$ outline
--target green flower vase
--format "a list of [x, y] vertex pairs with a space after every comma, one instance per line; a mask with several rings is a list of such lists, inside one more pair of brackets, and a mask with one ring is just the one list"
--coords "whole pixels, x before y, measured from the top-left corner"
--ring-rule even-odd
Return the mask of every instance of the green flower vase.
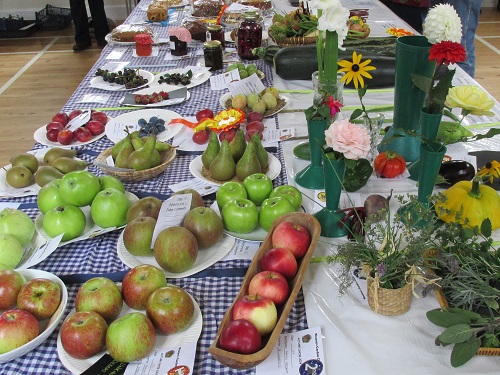
[[344, 213], [337, 213], [342, 189], [342, 182], [344, 177], [345, 167], [344, 160], [334, 160], [330, 159], [325, 155], [323, 155], [324, 182], [326, 201], [326, 207], [325, 207], [313, 215], [321, 223], [321, 236], [325, 237], [334, 238], [346, 236], [348, 232], [347, 226], [342, 223], [341, 220], [345, 215]]
[[434, 72], [435, 67], [435, 63], [428, 60], [431, 45], [425, 36], [405, 36], [397, 38], [396, 47], [395, 87], [394, 98], [394, 112], [393, 125], [387, 133], [378, 148], [380, 152], [389, 150], [395, 151], [404, 157], [407, 162], [413, 162], [419, 158], [420, 146], [420, 140], [417, 138], [408, 134], [408, 132], [419, 130], [419, 125], [420, 111], [424, 103], [426, 93], [415, 86], [412, 80], [412, 74], [415, 74], [431, 78]]
[[428, 197], [432, 194], [435, 184], [437, 176], [447, 149], [442, 143], [434, 140], [422, 142], [420, 149], [420, 169], [418, 181], [418, 201], [424, 205], [427, 205]]

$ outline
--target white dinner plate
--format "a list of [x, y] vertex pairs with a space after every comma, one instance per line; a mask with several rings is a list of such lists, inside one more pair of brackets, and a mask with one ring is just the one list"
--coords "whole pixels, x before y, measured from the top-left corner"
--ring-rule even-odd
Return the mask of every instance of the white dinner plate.
[[161, 109], [140, 109], [120, 115], [115, 118], [110, 119], [106, 126], [105, 131], [106, 136], [115, 144], [126, 136], [125, 128], [128, 128], [130, 132], [132, 132], [139, 129], [138, 120], [144, 118], [147, 122], [153, 115], [164, 120], [166, 129], [157, 135], [157, 140], [164, 142], [173, 137], [182, 129], [183, 125], [179, 124], [167, 125], [174, 118], [181, 118], [181, 115], [173, 111]]
[[61, 289], [61, 301], [59, 307], [50, 319], [39, 321], [40, 327], [40, 333], [36, 338], [20, 347], [9, 352], [0, 355], [0, 363], [5, 363], [21, 356], [34, 349], [47, 339], [56, 328], [63, 317], [67, 305], [68, 297], [67, 288], [61, 279], [51, 273], [45, 271], [32, 269], [19, 269], [16, 271], [25, 277], [26, 281], [37, 278], [43, 278], [51, 280], [57, 283]]
[[[7, 182], [6, 177], [6, 172], [13, 166], [10, 164], [0, 168], [0, 197], [6, 198], [28, 196], [33, 195], [37, 195], [41, 188], [39, 185], [34, 182], [34, 176], [33, 179], [33, 184], [30, 185], [23, 188], [15, 188], [10, 186]], [[36, 156], [39, 163], [39, 167], [44, 165], [43, 162], [43, 156], [48, 149], [42, 149], [40, 150], [27, 151], [32, 154]]]
[[[114, 41], [112, 38], [112, 34], [110, 33], [108, 33], [105, 37], [106, 42], [110, 44], [122, 45], [127, 46], [131, 45], [135, 45], [135, 41], [128, 42]], [[152, 37], [153, 40], [153, 44], [155, 44], [158, 42], [158, 38], [154, 35]]]
[[[63, 246], [75, 242], [81, 241], [93, 237], [124, 227], [124, 226], [117, 228], [103, 228], [94, 223], [91, 216], [90, 211], [90, 206], [83, 206], [85, 207], [80, 207], [85, 215], [86, 219], [86, 226], [82, 235], [71, 240], [64, 242], [61, 241], [58, 246]], [[36, 231], [40, 236], [48, 241], [52, 239], [45, 231], [43, 227], [43, 221], [44, 215], [40, 213], [35, 219], [34, 223]], [[133, 203], [140, 199], [134, 194], [126, 191], [127, 198], [128, 197], [130, 202]]]
[[[34, 137], [35, 141], [41, 144], [49, 147], [70, 148], [84, 145], [92, 143], [103, 137], [105, 134], [104, 132], [98, 135], [92, 137], [89, 141], [85, 142], [80, 142], [75, 139], [73, 142], [68, 145], [63, 145], [58, 142], [53, 142], [48, 140], [46, 136], [47, 131], [46, 130], [46, 125], [39, 127], [35, 132]], [[111, 118], [108, 119], [111, 121]]]
[[[153, 108], [162, 107], [179, 104], [190, 99], [191, 94], [187, 90], [185, 98], [168, 99], [157, 103], [152, 103], [144, 105], [139, 103], [133, 104], [126, 104], [124, 105], [134, 107]], [[151, 86], [140, 90], [133, 93], [134, 95], [137, 94], [143, 95], [157, 93], [161, 91], [169, 92], [180, 88], [178, 86], [168, 85], [162, 85], [160, 86]], [[123, 103], [124, 97], [118, 101], [121, 105]]]
[[104, 81], [101, 76], [96, 76], [90, 80], [90, 85], [91, 87], [103, 90], [110, 91], [124, 91], [137, 90], [137, 89], [148, 85], [152, 82], [154, 78], [154, 74], [145, 70], [139, 69], [138, 74], [144, 78], [147, 79], [147, 83], [140, 86], [129, 89], [125, 88], [125, 86], [120, 84], [112, 83]]
[[[210, 180], [206, 178], [202, 175], [202, 170], [203, 164], [201, 159], [201, 155], [191, 161], [189, 168], [190, 171], [193, 176], [207, 183], [213, 185], [217, 185], [219, 186], [223, 183], [218, 183]], [[281, 170], [281, 164], [279, 160], [273, 155], [269, 153], [269, 169], [266, 174], [272, 180], [276, 178], [280, 174]]]
[[[195, 71], [191, 80], [190, 84], [184, 86], [189, 89], [202, 84], [211, 78], [212, 72], [208, 71], [204, 72], [199, 76]], [[178, 68], [165, 71], [158, 73], [154, 76], [154, 79], [152, 84], [157, 85], [161, 87], [168, 85], [165, 83], [158, 83], [160, 77], [166, 74], [181, 73], [185, 73], [189, 71], [189, 67], [185, 68]], [[177, 86], [178, 87], [181, 85]]]
[[[157, 350], [163, 350], [180, 346], [189, 343], [198, 341], [202, 328], [203, 319], [201, 310], [196, 300], [191, 295], [195, 309], [193, 320], [190, 326], [184, 331], [178, 333], [166, 335], [157, 333], [156, 340], [152, 353]], [[70, 371], [75, 374], [80, 374], [85, 371], [100, 359], [107, 351], [99, 353], [92, 357], [87, 359], [76, 359], [67, 354], [62, 345], [60, 334], [60, 331], [57, 338], [57, 351], [59, 358], [64, 366]], [[120, 316], [138, 311], [128, 307], [124, 302]], [[75, 310], [73, 309], [68, 316], [74, 315]], [[140, 311], [141, 313], [145, 313], [144, 311]]]
[[[173, 273], [163, 270], [163, 271], [167, 278], [182, 278], [190, 276], [207, 268], [223, 258], [229, 253], [235, 243], [235, 239], [224, 234], [221, 239], [216, 244], [209, 248], [199, 250], [197, 258], [193, 266], [189, 270], [179, 273]], [[117, 252], [120, 259], [124, 264], [131, 268], [133, 268], [142, 264], [150, 264], [162, 269], [156, 261], [154, 256], [135, 256], [129, 253], [126, 249], [123, 240], [123, 230], [117, 242]]]
[[[267, 111], [264, 113], [264, 117], [269, 117], [274, 115], [278, 113], [288, 106], [290, 102], [289, 98], [283, 95], [280, 95], [279, 98], [283, 100], [284, 100], [284, 105], [278, 108], [272, 109], [274, 110]], [[228, 109], [228, 107], [226, 107], [226, 101], [232, 97], [231, 93], [227, 93], [223, 94], [220, 98], [219, 103], [223, 108]]]

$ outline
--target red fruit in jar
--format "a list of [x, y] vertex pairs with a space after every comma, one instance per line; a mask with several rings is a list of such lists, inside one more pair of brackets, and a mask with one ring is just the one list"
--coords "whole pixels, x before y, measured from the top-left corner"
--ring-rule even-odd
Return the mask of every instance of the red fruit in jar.
[[235, 353], [246, 354], [251, 354], [260, 350], [261, 344], [261, 337], [259, 332], [255, 326], [249, 321], [245, 319], [238, 319], [232, 321], [222, 330], [219, 341], [219, 344], [222, 349]]
[[264, 115], [259, 112], [255, 112], [255, 111], [249, 113], [246, 118], [247, 123], [252, 123], [250, 122], [258, 121], [262, 122], [264, 119]]
[[247, 122], [246, 129], [247, 133], [249, 131], [256, 130], [263, 133], [265, 126], [261, 121], [253, 121], [248, 123]]
[[234, 138], [236, 134], [236, 129], [228, 129], [230, 130], [222, 131], [219, 135], [219, 140], [222, 142], [224, 139], [228, 141], [228, 143], [232, 141]]
[[52, 119], [52, 121], [61, 123], [64, 126], [66, 126], [69, 120], [69, 116], [64, 112], [58, 112]]
[[262, 132], [261, 132], [256, 129], [252, 129], [254, 130], [246, 131], [245, 136], [246, 141], [249, 142], [254, 134], [259, 134], [261, 141], [263, 137]]
[[198, 113], [197, 111], [196, 117], [197, 121], [200, 121], [201, 119], [208, 118], [213, 118], [214, 116], [214, 115], [213, 111], [207, 108], [202, 110], [201, 109]]
[[76, 117], [83, 113], [83, 111], [81, 110], [73, 110], [69, 115], [69, 120], [71, 120]]
[[57, 140], [60, 144], [64, 145], [68, 145], [73, 141], [74, 137], [74, 135], [72, 131], [68, 129], [63, 129], [63, 130], [59, 132], [57, 136]]
[[85, 124], [85, 128], [90, 131], [91, 134], [94, 135], [98, 135], [104, 132], [105, 128], [105, 125], [99, 121], [95, 120], [91, 120]]
[[104, 112], [96, 111], [91, 113], [91, 120], [99, 121], [101, 124], [106, 125], [106, 124], [108, 121], [108, 117]]
[[57, 138], [58, 135], [61, 130], [55, 129], [51, 129], [46, 133], [46, 137], [49, 141], [53, 142], [57, 142], [58, 141]]
[[80, 127], [74, 131], [74, 137], [80, 142], [87, 142], [91, 140], [92, 138], [92, 134], [87, 128], [83, 127]]
[[192, 138], [194, 143], [199, 144], [204, 144], [208, 142], [209, 138], [209, 132], [206, 130], [202, 130], [194, 133]]
[[46, 130], [48, 131], [52, 129], [56, 129], [56, 130], [60, 131], [64, 129], [64, 126], [59, 122], [58, 122], [53, 121], [46, 125]]

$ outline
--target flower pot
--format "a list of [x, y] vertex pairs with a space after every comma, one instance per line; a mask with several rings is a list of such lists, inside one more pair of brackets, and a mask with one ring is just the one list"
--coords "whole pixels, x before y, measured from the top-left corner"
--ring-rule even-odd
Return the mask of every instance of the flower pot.
[[389, 289], [381, 287], [376, 279], [372, 277], [367, 277], [367, 287], [368, 303], [371, 309], [376, 313], [388, 316], [395, 316], [405, 314], [409, 309], [411, 304], [412, 294], [412, 288], [411, 283], [408, 283], [403, 287], [396, 289]]

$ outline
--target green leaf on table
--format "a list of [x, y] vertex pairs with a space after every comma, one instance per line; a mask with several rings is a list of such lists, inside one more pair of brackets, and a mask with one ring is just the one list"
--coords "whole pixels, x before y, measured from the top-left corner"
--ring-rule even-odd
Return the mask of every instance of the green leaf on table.
[[443, 311], [439, 309], [435, 309], [427, 312], [426, 315], [429, 321], [438, 326], [447, 328], [457, 324], [463, 323], [464, 324], [470, 325], [471, 321], [470, 318], [464, 315], [451, 312]]
[[467, 362], [475, 356], [481, 344], [481, 340], [477, 338], [466, 342], [460, 343], [455, 344], [452, 351], [451, 356], [451, 364], [454, 368], [461, 366]]
[[363, 114], [363, 111], [360, 109], [358, 108], [354, 110], [351, 115], [350, 118], [351, 121], [358, 118], [359, 117]]
[[476, 321], [481, 318], [481, 315], [477, 313], [461, 308], [453, 307], [448, 307], [444, 308], [445, 311], [462, 315], [466, 316], [472, 321]]
[[491, 220], [488, 218], [486, 218], [481, 224], [481, 233], [487, 238], [491, 236], [492, 232], [492, 227]]
[[460, 323], [462, 324], [457, 324], [449, 327], [439, 335], [439, 340], [443, 343], [460, 343], [465, 342], [472, 337], [474, 332], [468, 324]]

